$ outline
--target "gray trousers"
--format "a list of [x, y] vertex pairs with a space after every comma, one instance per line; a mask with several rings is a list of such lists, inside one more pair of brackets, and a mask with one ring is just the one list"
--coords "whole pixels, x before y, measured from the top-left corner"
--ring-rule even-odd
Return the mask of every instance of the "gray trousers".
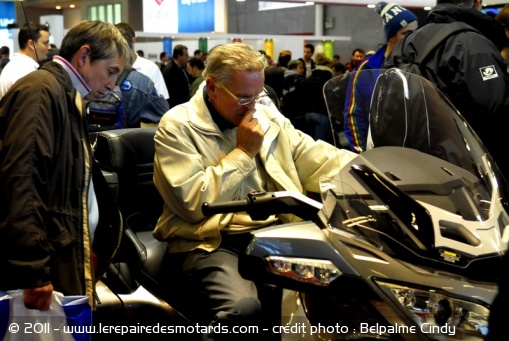
[[280, 335], [273, 333], [272, 325], [280, 325], [281, 311], [281, 289], [270, 287], [244, 279], [239, 273], [238, 267], [239, 261], [239, 254], [246, 249], [249, 234], [242, 234], [231, 237], [226, 236], [218, 249], [212, 252], [198, 250], [170, 256], [170, 270], [172, 274], [172, 283], [176, 283], [179, 287], [171, 290], [177, 290], [179, 304], [176, 305], [177, 309], [194, 323], [198, 323], [202, 326], [208, 326], [210, 332], [203, 335], [203, 340], [258, 340], [262, 338], [272, 340], [280, 340]]

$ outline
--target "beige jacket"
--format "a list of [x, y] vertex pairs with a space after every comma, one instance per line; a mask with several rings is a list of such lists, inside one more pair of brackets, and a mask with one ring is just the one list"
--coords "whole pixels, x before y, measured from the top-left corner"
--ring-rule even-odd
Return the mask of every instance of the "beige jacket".
[[260, 151], [256, 158], [252, 159], [236, 147], [236, 128], [221, 132], [212, 119], [204, 100], [202, 90], [198, 92], [189, 102], [173, 108], [162, 117], [155, 136], [154, 182], [164, 201], [163, 212], [154, 231], [156, 239], [168, 241], [170, 252], [183, 252], [198, 248], [211, 251], [220, 246], [220, 229], [242, 226], [248, 227], [261, 226], [272, 223], [274, 219], [264, 222], [254, 222], [245, 214], [221, 214], [207, 218], [202, 215], [201, 208], [203, 202], [217, 202], [244, 199], [253, 190], [284, 191], [307, 191], [319, 192], [319, 179], [322, 175], [332, 177], [357, 154], [344, 150], [340, 150], [322, 141], [315, 141], [309, 136], [294, 128], [288, 120], [273, 107], [256, 103], [256, 114], [265, 131], [264, 141]]

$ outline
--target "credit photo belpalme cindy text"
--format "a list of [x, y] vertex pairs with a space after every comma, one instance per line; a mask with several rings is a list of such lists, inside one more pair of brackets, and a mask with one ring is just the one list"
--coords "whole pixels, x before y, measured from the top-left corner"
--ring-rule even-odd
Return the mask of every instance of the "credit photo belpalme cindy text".
[[156, 324], [152, 326], [139, 324], [134, 326], [105, 325], [101, 324], [93, 326], [69, 326], [67, 325], [56, 328], [47, 323], [26, 323], [22, 324], [12, 323], [9, 326], [8, 331], [12, 334], [22, 333], [27, 334], [51, 334], [57, 332], [62, 332], [66, 334], [118, 334], [122, 335], [133, 334], [202, 334], [206, 333], [229, 334], [254, 334], [271, 332], [275, 334], [308, 334], [312, 335], [323, 334], [365, 334], [374, 335], [401, 334], [401, 335], [418, 333], [429, 334], [440, 334], [452, 336], [456, 334], [456, 327], [448, 325], [440, 326], [433, 325], [429, 323], [425, 323], [420, 326], [410, 326], [397, 324], [388, 326], [377, 324], [360, 323], [359, 329], [354, 328], [337, 323], [334, 325], [325, 325], [319, 324], [311, 326], [305, 323], [299, 323], [274, 326], [271, 328], [263, 328], [256, 326], [225, 326], [220, 324], [213, 326], [202, 326], [197, 324], [189, 326]]
[[277, 327], [272, 331], [282, 333], [303, 334], [310, 333], [310, 335], [325, 333], [328, 334], [368, 334], [373, 335], [396, 334], [414, 334], [418, 333], [429, 334], [440, 334], [452, 336], [456, 334], [456, 327], [448, 325], [439, 326], [428, 323], [424, 323], [420, 326], [410, 326], [397, 324], [388, 326], [377, 324], [360, 323], [358, 330], [349, 326], [342, 325], [338, 323], [334, 325], [323, 325], [319, 324], [310, 326], [303, 323], [298, 323], [296, 324]]

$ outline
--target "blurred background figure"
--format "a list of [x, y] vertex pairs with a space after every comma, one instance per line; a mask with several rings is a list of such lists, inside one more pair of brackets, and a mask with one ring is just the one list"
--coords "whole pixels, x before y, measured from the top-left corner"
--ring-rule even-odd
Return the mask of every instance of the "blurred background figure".
[[270, 66], [265, 69], [265, 84], [273, 88], [279, 100], [282, 96], [282, 89], [285, 71], [287, 70], [288, 64], [292, 58], [292, 54], [290, 50], [284, 50], [279, 53], [278, 61], [276, 65]]
[[304, 66], [301, 60], [291, 60], [288, 64], [288, 68], [285, 72], [282, 88], [281, 107], [281, 112], [290, 120], [294, 127], [300, 130], [305, 131], [306, 124], [305, 119], [305, 113], [303, 105], [303, 99], [300, 94], [301, 91], [300, 86], [305, 77], [305, 71]]
[[364, 58], [365, 53], [363, 49], [361, 48], [357, 48], [353, 50], [351, 57], [351, 61], [345, 64], [346, 69], [349, 71], [353, 71], [355, 68]]
[[[344, 131], [349, 143], [350, 150], [359, 153], [366, 150], [366, 145], [368, 136], [369, 122], [369, 115], [371, 103], [371, 96], [376, 80], [361, 74], [360, 76], [352, 77], [350, 81], [349, 91], [346, 97], [343, 118]], [[386, 41], [386, 43], [370, 56], [361, 61], [353, 70], [358, 72], [371, 69], [381, 69], [385, 59], [393, 49], [396, 43], [418, 28], [418, 21], [415, 14], [397, 4], [381, 1], [376, 4], [375, 11], [382, 19]], [[355, 78], [355, 84], [352, 82]]]
[[[120, 128], [134, 128], [156, 126], [159, 122], [161, 118], [169, 109], [169, 105], [166, 98], [158, 93], [153, 81], [145, 74], [138, 71], [128, 64], [123, 72], [116, 81], [122, 95], [122, 99], [124, 122]], [[120, 31], [132, 52], [132, 46], [128, 43], [132, 41], [131, 30], [123, 29], [118, 31]]]
[[39, 62], [46, 60], [51, 47], [49, 40], [49, 30], [47, 26], [39, 24], [27, 23], [20, 29], [18, 36], [19, 50], [4, 68], [0, 76], [0, 100], [12, 85], [19, 79], [36, 70], [40, 67]]
[[326, 82], [332, 78], [335, 75], [330, 67], [332, 61], [323, 53], [317, 53], [315, 57], [316, 67], [312, 72], [311, 75], [304, 80], [301, 85], [301, 96], [306, 99], [303, 104], [305, 109], [305, 115], [307, 126], [307, 133], [312, 136], [315, 140], [320, 140], [327, 141], [330, 129], [330, 124], [328, 112], [323, 93], [323, 88]]
[[59, 55], [60, 49], [54, 44], [50, 44], [51, 48], [49, 52], [48, 53], [47, 58], [43, 61], [41, 61], [39, 62], [40, 66], [45, 65], [43, 64], [47, 62], [53, 60], [53, 57]]
[[338, 62], [331, 64], [331, 68], [335, 76], [339, 76], [342, 75], [347, 72], [346, 68], [343, 63]]
[[168, 100], [170, 109], [189, 100], [190, 86], [191, 82], [190, 80], [191, 76], [188, 74], [187, 67], [187, 63], [189, 59], [188, 49], [185, 45], [178, 44], [173, 47], [172, 61], [163, 70], [163, 77], [170, 97]]
[[157, 89], [158, 94], [168, 100], [169, 94], [161, 71], [158, 67], [154, 62], [144, 58], [144, 52], [141, 50], [139, 50], [134, 53], [134, 45], [136, 42], [136, 38], [134, 28], [130, 24], [123, 22], [115, 24], [115, 26], [121, 33], [125, 38], [134, 54], [134, 61], [132, 65], [133, 69], [144, 74], [152, 80], [156, 89]]
[[166, 52], [164, 51], [160, 53], [159, 57], [159, 61], [154, 62], [156, 63], [156, 65], [160, 68], [161, 72], [162, 70], [167, 64], [170, 60], [169, 54]]
[[203, 51], [202, 51], [199, 49], [198, 49], [194, 51], [193, 56], [195, 58], [201, 59], [203, 55]]
[[10, 60], [10, 51], [9, 47], [6, 46], [2, 46], [0, 49], [0, 74], [5, 66]]
[[314, 60], [312, 58], [313, 55], [315, 50], [314, 45], [309, 43], [304, 46], [303, 55], [303, 57], [299, 59], [303, 63], [305, 70], [305, 76], [308, 77], [311, 75], [312, 70], [314, 70], [316, 65]]
[[271, 56], [267, 54], [265, 50], [258, 50], [258, 52], [259, 52], [265, 57], [267, 64], [269, 67], [275, 65], [274, 61], [273, 61]]
[[201, 58], [196, 58], [192, 57], [194, 58], [189, 59], [187, 63], [187, 70], [190, 76], [194, 78], [189, 94], [189, 98], [191, 98], [197, 91], [200, 85], [203, 81], [204, 79], [202, 75], [204, 68], [205, 70], [205, 65]]
[[206, 52], [204, 52], [201, 57], [201, 59], [205, 64], [206, 66], [208, 55], [210, 55]]

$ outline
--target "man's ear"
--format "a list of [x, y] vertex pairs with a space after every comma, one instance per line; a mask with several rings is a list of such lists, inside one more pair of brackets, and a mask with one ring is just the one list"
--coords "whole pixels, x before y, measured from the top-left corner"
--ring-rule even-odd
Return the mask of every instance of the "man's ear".
[[206, 86], [208, 95], [211, 100], [216, 100], [214, 99], [218, 96], [216, 94], [217, 86], [214, 79], [210, 77], [207, 77], [206, 80]]
[[82, 67], [85, 65], [87, 57], [89, 56], [90, 52], [90, 47], [87, 45], [82, 45], [78, 51], [78, 64], [81, 68]]

